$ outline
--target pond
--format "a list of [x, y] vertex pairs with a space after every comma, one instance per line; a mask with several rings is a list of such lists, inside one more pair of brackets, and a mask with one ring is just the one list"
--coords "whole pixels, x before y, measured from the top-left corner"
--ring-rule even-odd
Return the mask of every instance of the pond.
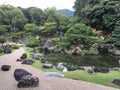
[[46, 55], [47, 60], [51, 62], [55, 65], [56, 65], [61, 62], [63, 62], [63, 63], [68, 65], [69, 63], [69, 65], [84, 66], [99, 66], [112, 68], [113, 67], [119, 67], [119, 62], [120, 56], [108, 55], [87, 55], [83, 56], [75, 55], [70, 55], [72, 56], [63, 54], [57, 53], [50, 53]]

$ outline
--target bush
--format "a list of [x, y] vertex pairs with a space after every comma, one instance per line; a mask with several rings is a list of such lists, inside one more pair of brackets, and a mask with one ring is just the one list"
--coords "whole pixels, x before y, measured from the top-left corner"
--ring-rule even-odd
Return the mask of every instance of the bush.
[[19, 49], [19, 46], [17, 45], [13, 45], [12, 47], [11, 45], [11, 50], [15, 49]]
[[40, 42], [38, 39], [34, 39], [32, 40], [27, 42], [27, 46], [30, 47], [35, 47], [39, 46]]
[[3, 48], [0, 47], [0, 53], [3, 53], [4, 52]]
[[120, 41], [117, 41], [117, 43], [116, 41], [114, 45], [119, 48], [120, 48]]

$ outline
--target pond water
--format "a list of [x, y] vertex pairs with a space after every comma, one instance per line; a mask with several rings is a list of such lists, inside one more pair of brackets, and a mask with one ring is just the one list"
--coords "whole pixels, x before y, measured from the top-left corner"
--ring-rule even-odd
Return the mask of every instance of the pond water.
[[73, 55], [71, 56], [63, 54], [57, 53], [50, 53], [46, 55], [47, 60], [51, 62], [55, 65], [56, 65], [60, 62], [64, 62], [63, 63], [68, 65], [69, 63], [69, 65], [84, 66], [99, 66], [112, 68], [113, 67], [119, 67], [119, 64], [120, 56], [108, 55], [87, 55], [83, 56]]

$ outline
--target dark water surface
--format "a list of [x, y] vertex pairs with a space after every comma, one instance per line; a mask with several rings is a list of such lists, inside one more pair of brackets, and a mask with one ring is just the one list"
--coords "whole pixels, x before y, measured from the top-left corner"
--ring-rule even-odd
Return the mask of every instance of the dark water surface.
[[111, 67], [109, 68], [114, 67], [119, 67], [119, 64], [120, 56], [108, 55], [87, 55], [83, 56], [73, 55], [71, 56], [63, 54], [57, 53], [51, 53], [46, 55], [48, 61], [52, 62], [54, 65], [57, 65], [57, 63], [62, 62], [66, 64], [72, 65], [83, 66], [96, 66]]

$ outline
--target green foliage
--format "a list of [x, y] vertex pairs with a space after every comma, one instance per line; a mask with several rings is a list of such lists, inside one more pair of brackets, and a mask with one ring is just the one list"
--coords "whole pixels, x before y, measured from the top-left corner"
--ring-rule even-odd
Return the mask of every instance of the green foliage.
[[17, 42], [24, 37], [24, 32], [15, 32], [17, 33], [12, 33], [12, 40], [13, 42]]
[[79, 16], [81, 12], [82, 8], [84, 8], [86, 4], [88, 1], [89, 0], [76, 0], [75, 3], [76, 4], [72, 7], [75, 9], [75, 15], [78, 15]]
[[116, 47], [120, 47], [120, 20], [118, 20], [115, 25], [115, 29], [112, 34], [111, 38], [109, 39], [108, 43], [112, 43], [115, 44]]
[[10, 5], [0, 5], [0, 11], [1, 17], [0, 18], [3, 18], [1, 19], [0, 20], [0, 21], [2, 24], [11, 26], [11, 28], [9, 30], [15, 31], [17, 29], [15, 28], [22, 29], [23, 27], [23, 26], [26, 22], [27, 21], [22, 11], [18, 8], [14, 7]]
[[57, 27], [55, 22], [48, 22], [50, 23], [45, 23], [44, 28], [46, 29], [43, 31], [44, 35], [50, 36], [55, 34], [57, 30], [56, 31], [57, 28], [55, 27]]
[[36, 28], [36, 25], [32, 23], [32, 24], [27, 23], [24, 27], [26, 33], [32, 33], [34, 28], [35, 26]]
[[15, 49], [19, 49], [19, 46], [17, 45], [12, 45], [11, 48], [11, 50]]
[[96, 5], [91, 6], [91, 8], [89, 8], [85, 11], [85, 15], [83, 17], [87, 18], [86, 19], [86, 23], [90, 25], [92, 28], [96, 28], [98, 30], [103, 30], [105, 34], [106, 33], [111, 33], [112, 30], [113, 32], [116, 23], [118, 20], [119, 17], [120, 19], [120, 6], [119, 8], [120, 4], [120, 0], [102, 0], [104, 1], [98, 4], [94, 4]]
[[40, 42], [38, 39], [33, 39], [29, 41], [28, 40], [27, 45], [29, 47], [35, 47], [39, 46]]
[[85, 44], [92, 45], [93, 43], [98, 42], [101, 40], [95, 36], [92, 30], [93, 29], [89, 27], [84, 24], [76, 24], [74, 25], [67, 31], [65, 36], [69, 39], [68, 40], [74, 44]]
[[33, 23], [37, 25], [43, 25], [44, 23], [43, 18], [44, 20], [45, 16], [43, 12], [40, 8], [32, 7], [29, 11], [31, 18]]
[[0, 43], [2, 43], [2, 44], [6, 42], [6, 37], [4, 36], [0, 36]]
[[3, 53], [4, 52], [3, 48], [0, 47], [0, 53]]

